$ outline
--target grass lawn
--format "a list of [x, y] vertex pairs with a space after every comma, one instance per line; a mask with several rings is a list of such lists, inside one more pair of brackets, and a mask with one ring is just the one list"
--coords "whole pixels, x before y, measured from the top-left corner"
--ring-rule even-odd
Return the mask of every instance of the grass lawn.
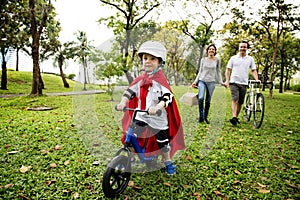
[[[229, 123], [230, 113], [230, 97], [229, 90], [218, 88], [213, 96], [210, 124], [196, 124], [197, 106], [191, 107], [183, 105], [178, 102], [185, 132], [186, 150], [177, 153], [173, 159], [177, 166], [177, 175], [168, 177], [164, 171], [158, 171], [132, 174], [130, 185], [117, 199], [290, 199], [300, 199], [300, 103], [300, 95], [274, 93], [275, 99], [267, 98], [268, 94], [264, 92], [266, 104], [265, 118], [262, 127], [258, 129], [253, 128], [252, 122], [242, 121], [241, 125], [234, 127]], [[120, 122], [122, 114], [115, 112], [113, 108], [117, 101], [112, 101], [110, 96], [104, 93], [95, 95], [24, 97], [4, 98], [0, 99], [0, 152], [1, 156], [0, 175], [0, 199], [105, 199], [101, 187], [101, 179], [107, 164], [117, 149], [121, 147], [120, 138], [122, 132]], [[177, 100], [188, 89], [185, 87], [173, 87]], [[54, 108], [46, 111], [33, 111], [29, 109], [42, 106]], [[51, 90], [58, 93], [59, 89], [56, 88]], [[114, 99], [119, 97], [116, 91]]]

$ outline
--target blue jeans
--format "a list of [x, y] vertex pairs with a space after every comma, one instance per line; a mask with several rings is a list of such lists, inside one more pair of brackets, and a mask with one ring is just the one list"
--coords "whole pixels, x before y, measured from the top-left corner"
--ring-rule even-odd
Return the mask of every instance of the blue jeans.
[[[199, 81], [198, 84], [198, 101], [199, 113], [199, 117], [203, 119], [207, 119], [209, 111], [211, 99], [212, 96], [215, 88], [215, 82], [207, 82]], [[204, 95], [205, 97], [205, 107], [204, 104]]]

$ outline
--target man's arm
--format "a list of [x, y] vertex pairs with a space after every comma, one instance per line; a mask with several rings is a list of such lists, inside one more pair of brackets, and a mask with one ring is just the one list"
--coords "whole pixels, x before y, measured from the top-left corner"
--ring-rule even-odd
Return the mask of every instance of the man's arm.
[[255, 68], [253, 71], [252, 69], [252, 74], [255, 80], [258, 81], [259, 81], [258, 76], [257, 70]]
[[224, 87], [228, 87], [229, 85], [230, 77], [231, 69], [230, 68], [226, 68], [226, 70], [225, 74], [226, 80], [224, 85], [226, 86]]

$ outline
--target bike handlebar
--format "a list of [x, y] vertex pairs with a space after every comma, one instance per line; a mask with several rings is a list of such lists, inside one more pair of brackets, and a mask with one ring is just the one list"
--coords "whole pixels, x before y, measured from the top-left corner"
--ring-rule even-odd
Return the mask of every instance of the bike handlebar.
[[[149, 116], [149, 114], [148, 110], [143, 110], [139, 109], [129, 108], [125, 106], [122, 111], [124, 112], [129, 111], [140, 112], [144, 112], [148, 114]], [[158, 110], [156, 113], [157, 116], [160, 116], [162, 114], [162, 110]], [[117, 108], [117, 106], [115, 106], [115, 110], [119, 111]]]
[[261, 84], [263, 82], [254, 80], [249, 80], [249, 82], [248, 80], [249, 84]]

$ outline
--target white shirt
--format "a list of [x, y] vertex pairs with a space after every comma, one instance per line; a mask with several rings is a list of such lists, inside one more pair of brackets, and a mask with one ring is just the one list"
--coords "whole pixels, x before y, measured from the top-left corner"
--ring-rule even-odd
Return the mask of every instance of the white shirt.
[[247, 56], [241, 57], [239, 53], [238, 55], [232, 56], [229, 61], [226, 67], [231, 69], [230, 83], [236, 83], [244, 85], [248, 85], [249, 73], [248, 74], [249, 68], [254, 71], [256, 68], [256, 66], [254, 60], [251, 56], [245, 55]]
[[[173, 96], [171, 92], [168, 89], [157, 82], [153, 80], [152, 83], [152, 87], [148, 87], [148, 92], [146, 98], [146, 106], [145, 110], [148, 110], [151, 106], [155, 106], [159, 103], [159, 99], [158, 98], [163, 96], [164, 94], [169, 93], [171, 94], [170, 99], [166, 104], [167, 105], [168, 105], [172, 102]], [[142, 121], [146, 123], [150, 126], [155, 129], [164, 130], [168, 129], [168, 122], [167, 113], [165, 109], [163, 107], [162, 112], [163, 113], [159, 116], [155, 115], [149, 115], [146, 113], [138, 112], [136, 118], [138, 120]], [[139, 98], [140, 96], [140, 87], [142, 80], [136, 84], [129, 87], [131, 90], [135, 92], [139, 100], [138, 105], [139, 110], [141, 107], [141, 103]]]

